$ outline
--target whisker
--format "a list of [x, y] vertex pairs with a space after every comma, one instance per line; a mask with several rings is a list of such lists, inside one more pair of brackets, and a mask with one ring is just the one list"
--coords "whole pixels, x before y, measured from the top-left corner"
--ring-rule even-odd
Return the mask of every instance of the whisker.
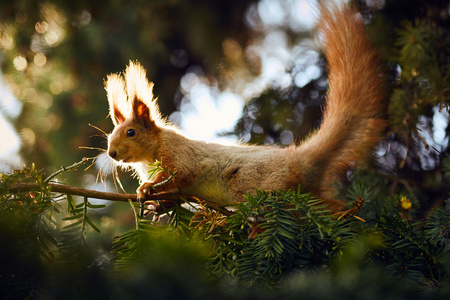
[[94, 158], [93, 159], [92, 163], [88, 166], [86, 167], [84, 171], [86, 171], [94, 165], [95, 165], [96, 161], [96, 159], [98, 156]]
[[107, 137], [107, 135], [103, 134], [92, 134], [94, 135], [90, 135], [89, 138], [97, 137], [101, 137], [106, 139]]
[[116, 191], [121, 190], [126, 193], [124, 188], [119, 177], [119, 173], [117, 169], [117, 166], [112, 159], [110, 159], [108, 155], [107, 156], [105, 152], [98, 155], [95, 159], [95, 164], [97, 165], [98, 171], [96, 179], [96, 183], [100, 182], [106, 185], [106, 179], [108, 174], [111, 174]]
[[[96, 181], [96, 185], [99, 181], [100, 179], [100, 182], [104, 184], [106, 181], [106, 177], [107, 176], [103, 177], [102, 172], [102, 166], [100, 166], [98, 172], [97, 171]], [[104, 179], [105, 177], [105, 181]]]
[[[125, 192], [126, 192], [123, 186], [119, 177], [119, 172], [118, 174], [117, 168], [115, 168], [112, 174], [113, 174], [113, 178], [115, 183], [117, 182], [117, 183], [122, 191]], [[117, 186], [116, 187], [117, 189]]]
[[96, 129], [104, 134], [104, 136], [107, 136], [107, 133], [103, 130], [96, 126], [89, 123], [88, 125]]
[[[107, 174], [111, 174], [116, 191], [119, 191], [119, 189], [126, 193], [125, 189], [122, 184], [119, 174], [117, 166], [106, 154], [107, 150], [102, 148], [92, 147], [84, 147], [78, 147], [82, 149], [95, 150], [102, 152], [94, 157], [89, 159], [93, 159], [92, 163], [87, 167], [86, 167], [85, 171], [92, 167], [93, 165], [97, 165], [98, 170], [96, 178], [96, 183], [101, 183], [106, 185]], [[88, 124], [103, 134], [95, 134], [89, 137], [95, 137], [99, 136], [107, 139], [108, 135], [105, 131], [98, 127], [92, 124]]]
[[78, 148], [83, 149], [94, 150], [98, 150], [102, 152], [106, 152], [106, 149], [94, 147], [81, 146]]

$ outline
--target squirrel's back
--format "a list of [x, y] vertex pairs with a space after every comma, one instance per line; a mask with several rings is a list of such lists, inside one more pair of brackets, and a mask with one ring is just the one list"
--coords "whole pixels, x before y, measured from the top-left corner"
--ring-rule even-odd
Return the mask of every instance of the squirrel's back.
[[318, 131], [298, 147], [301, 152], [302, 164], [311, 169], [305, 171], [304, 187], [320, 185], [318, 193], [322, 194], [328, 190], [330, 183], [334, 181], [336, 175], [344, 171], [354, 163], [363, 160], [371, 148], [377, 144], [386, 124], [381, 118], [384, 111], [384, 101], [385, 95], [383, 74], [380, 69], [378, 56], [367, 35], [364, 31], [364, 23], [361, 17], [357, 12], [346, 5], [332, 4], [321, 5], [321, 18], [318, 24], [318, 28], [324, 43], [324, 51], [328, 66], [328, 80], [329, 88], [322, 123]]

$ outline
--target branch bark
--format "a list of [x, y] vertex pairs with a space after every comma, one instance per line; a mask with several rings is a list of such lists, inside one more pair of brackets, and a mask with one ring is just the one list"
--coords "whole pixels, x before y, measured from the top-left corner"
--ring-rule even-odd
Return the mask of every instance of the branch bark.
[[[105, 192], [87, 189], [56, 183], [48, 183], [47, 185], [50, 187], [52, 192], [74, 195], [90, 198], [94, 198], [113, 201], [121, 201], [126, 202], [130, 201], [137, 202], [137, 194], [124, 194]], [[220, 212], [225, 215], [229, 216], [234, 213], [213, 202], [192, 196], [179, 193], [167, 193], [163, 192], [147, 196], [146, 201], [166, 200], [173, 201], [184, 200], [190, 202], [203, 202], [209, 207]], [[41, 190], [40, 184], [33, 182], [28, 183], [20, 183], [12, 185], [9, 189], [11, 192]]]

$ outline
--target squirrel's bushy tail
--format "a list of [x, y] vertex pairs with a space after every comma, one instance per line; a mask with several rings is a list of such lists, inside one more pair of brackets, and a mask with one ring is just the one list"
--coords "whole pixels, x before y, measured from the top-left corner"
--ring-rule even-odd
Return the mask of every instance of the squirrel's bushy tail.
[[386, 124], [381, 118], [384, 111], [384, 81], [383, 74], [380, 70], [378, 58], [364, 30], [364, 24], [362, 18], [356, 12], [345, 5], [333, 4], [329, 6], [321, 5], [321, 16], [318, 27], [324, 42], [324, 52], [327, 59], [328, 67], [329, 88], [321, 127], [317, 132], [299, 146], [302, 164], [309, 167], [305, 171], [306, 186], [320, 186], [319, 195], [326, 197], [323, 193], [334, 179], [336, 175], [346, 170], [355, 162], [363, 160], [369, 151], [378, 143], [380, 135]]

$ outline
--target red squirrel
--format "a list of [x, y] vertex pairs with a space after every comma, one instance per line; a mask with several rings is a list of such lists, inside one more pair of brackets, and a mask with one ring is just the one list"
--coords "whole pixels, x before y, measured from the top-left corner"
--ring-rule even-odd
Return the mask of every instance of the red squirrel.
[[[139, 199], [145, 199], [146, 195], [156, 192], [176, 192], [204, 199], [223, 205], [245, 201], [244, 195], [260, 190], [297, 189], [300, 184], [302, 192], [311, 192], [330, 205], [333, 212], [345, 209], [344, 203], [334, 199], [334, 191], [330, 186], [336, 179], [336, 175], [343, 173], [356, 162], [361, 161], [378, 142], [386, 122], [381, 118], [384, 108], [383, 74], [380, 70], [378, 57], [365, 32], [363, 21], [356, 11], [344, 5], [334, 4], [330, 6], [321, 5], [318, 28], [324, 43], [324, 51], [328, 64], [329, 88], [321, 126], [303, 142], [286, 147], [241, 145], [228, 146], [189, 139], [162, 117], [152, 91], [153, 83], [148, 82], [144, 68], [138, 62], [130, 62], [123, 75], [111, 73], [105, 82], [111, 117], [115, 127], [108, 139], [108, 155], [120, 164], [134, 168], [142, 184], [137, 190]], [[155, 161], [162, 161], [165, 167], [177, 173], [169, 183], [153, 188], [155, 184], [165, 180], [169, 175], [163, 172], [149, 178], [148, 173]]]

